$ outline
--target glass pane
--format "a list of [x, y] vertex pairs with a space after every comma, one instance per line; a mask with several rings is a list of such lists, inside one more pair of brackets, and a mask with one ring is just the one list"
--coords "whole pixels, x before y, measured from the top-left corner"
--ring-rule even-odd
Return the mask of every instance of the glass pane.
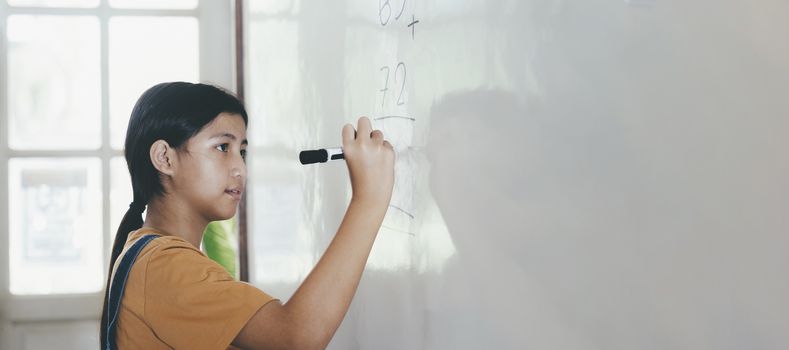
[[125, 157], [115, 157], [111, 160], [110, 167], [110, 232], [111, 240], [107, 244], [108, 247], [112, 245], [114, 240], [115, 235], [122, 219], [128, 209], [129, 205], [133, 199], [133, 195], [131, 181], [127, 167]]
[[273, 14], [281, 14], [285, 13], [296, 14], [301, 13], [301, 1], [287, 0], [285, 1], [247, 1], [243, 4], [246, 6], [246, 10], [251, 16]]
[[158, 83], [168, 81], [197, 81], [199, 77], [198, 58], [198, 24], [196, 18], [188, 17], [114, 17], [109, 22], [109, 70], [111, 130], [111, 145], [117, 149], [122, 149], [124, 144], [126, 129], [131, 111], [135, 102], [146, 89]]
[[41, 294], [88, 293], [100, 291], [103, 286], [103, 259], [101, 173], [99, 160], [92, 158], [69, 158], [65, 159], [37, 158], [16, 159], [9, 160], [9, 175], [10, 203], [16, 204], [9, 207], [10, 217], [9, 251], [10, 291], [14, 294]]
[[148, 9], [194, 9], [197, 5], [197, 0], [110, 0], [110, 4], [112, 7], [121, 8]]
[[68, 16], [41, 16], [15, 15], [8, 18], [8, 87], [9, 137], [10, 147], [17, 149], [96, 149], [100, 147], [101, 137], [100, 115], [101, 111], [100, 77], [99, 22], [96, 17]]
[[8, 4], [12, 6], [20, 6], [43, 7], [82, 7], [80, 8], [94, 7], [98, 6], [100, 0], [8, 0]]

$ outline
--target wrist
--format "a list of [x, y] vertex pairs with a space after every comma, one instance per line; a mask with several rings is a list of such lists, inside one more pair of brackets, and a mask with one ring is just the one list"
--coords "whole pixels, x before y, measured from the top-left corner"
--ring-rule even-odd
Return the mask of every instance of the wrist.
[[373, 194], [364, 195], [352, 194], [350, 204], [356, 206], [370, 209], [377, 208], [384, 208], [388, 207], [388, 203], [390, 198], [382, 195], [371, 195]]

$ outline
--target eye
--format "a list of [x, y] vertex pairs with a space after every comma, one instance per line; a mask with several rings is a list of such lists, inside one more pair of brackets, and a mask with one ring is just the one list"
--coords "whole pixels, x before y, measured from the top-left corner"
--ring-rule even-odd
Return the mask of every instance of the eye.
[[240, 152], [242, 159], [244, 159], [245, 161], [247, 153], [246, 149], [242, 149]]
[[216, 146], [216, 150], [217, 149], [222, 152], [227, 152], [228, 150], [229, 144], [226, 143]]

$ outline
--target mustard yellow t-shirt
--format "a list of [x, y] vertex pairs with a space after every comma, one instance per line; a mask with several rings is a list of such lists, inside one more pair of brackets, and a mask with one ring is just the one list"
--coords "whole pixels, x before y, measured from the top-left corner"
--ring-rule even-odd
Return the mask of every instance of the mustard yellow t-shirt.
[[[164, 235], [153, 240], [141, 251], [131, 269], [121, 301], [118, 324], [115, 336], [119, 349], [232, 349], [230, 344], [247, 322], [262, 306], [275, 299], [250, 284], [234, 280], [221, 265], [209, 259], [206, 255], [182, 238]], [[138, 239], [147, 234], [162, 234], [150, 229], [144, 228], [130, 233], [121, 256], [117, 259], [116, 268], [128, 248]]]

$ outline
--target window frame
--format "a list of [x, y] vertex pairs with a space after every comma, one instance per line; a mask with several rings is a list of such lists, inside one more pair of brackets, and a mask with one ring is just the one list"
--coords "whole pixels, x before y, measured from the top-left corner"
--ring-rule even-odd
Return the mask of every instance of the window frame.
[[[3, 232], [0, 236], [0, 309], [0, 348], [12, 348], [13, 340], [9, 329], [11, 324], [32, 322], [74, 320], [99, 320], [103, 291], [83, 294], [11, 295], [10, 290], [9, 251], [10, 204], [8, 166], [9, 160], [13, 158], [53, 157], [91, 157], [101, 160], [102, 228], [104, 242], [102, 278], [106, 279], [111, 242], [115, 228], [110, 227], [110, 165], [113, 157], [123, 157], [123, 150], [112, 149], [110, 140], [109, 83], [109, 21], [114, 16], [172, 16], [197, 18], [198, 24], [198, 80], [217, 85], [234, 92], [236, 85], [234, 70], [235, 56], [233, 1], [199, 0], [196, 9], [130, 9], [112, 8], [107, 0], [100, 0], [97, 7], [87, 8], [11, 7], [6, 0], [0, 0], [0, 178], [0, 228]], [[14, 15], [95, 16], [99, 21], [101, 113], [101, 147], [94, 150], [14, 150], [10, 148], [8, 136], [8, 60], [7, 27], [8, 17]]]

